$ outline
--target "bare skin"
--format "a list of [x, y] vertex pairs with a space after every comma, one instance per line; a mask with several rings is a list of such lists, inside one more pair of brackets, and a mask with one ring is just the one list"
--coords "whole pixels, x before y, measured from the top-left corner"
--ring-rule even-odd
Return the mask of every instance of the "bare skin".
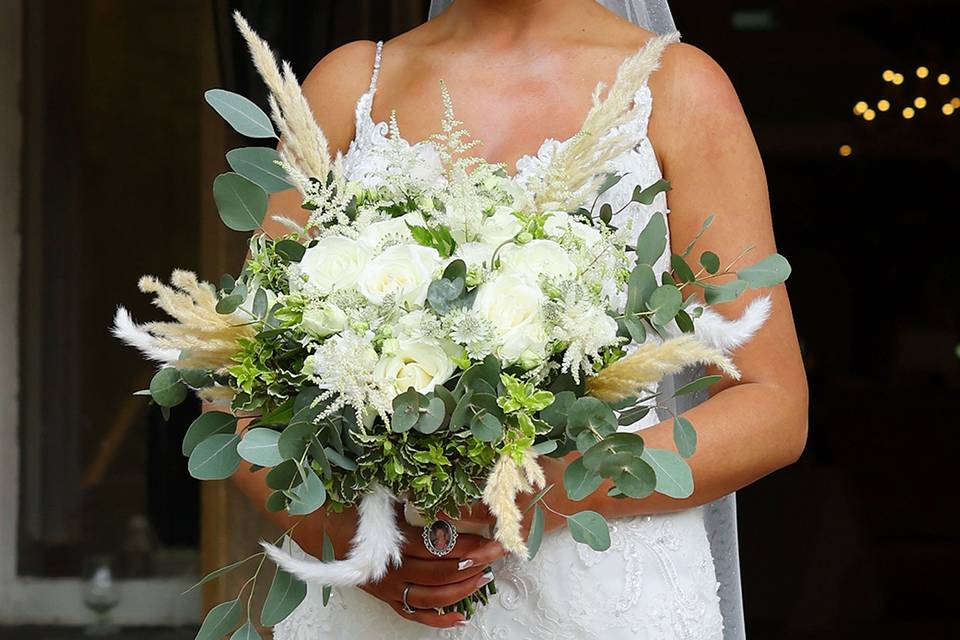
[[[535, 152], [545, 138], [564, 139], [578, 131], [597, 81], [611, 82], [621, 61], [646, 43], [652, 35], [612, 15], [592, 0], [458, 0], [444, 15], [386, 43], [373, 113], [375, 120], [386, 120], [395, 109], [404, 138], [412, 142], [426, 138], [437, 129], [442, 113], [438, 82], [445, 79], [459, 119], [483, 145], [474, 151], [492, 161], [503, 162], [511, 173], [518, 157]], [[697, 245], [729, 260], [751, 244], [757, 257], [776, 251], [764, 169], [737, 95], [723, 71], [706, 53], [681, 43], [667, 48], [660, 69], [649, 80], [655, 104], [648, 132], [666, 177], [672, 181], [669, 222], [673, 250], [682, 252], [711, 212], [718, 220]], [[677, 500], [658, 495], [642, 500], [608, 499], [604, 487], [582, 502], [571, 503], [561, 491], [563, 470], [576, 454], [562, 460], [542, 459], [549, 481], [559, 487], [546, 496], [548, 531], [565, 525], [564, 515], [590, 508], [611, 518], [670, 512], [699, 506], [741, 488], [797, 460], [805, 446], [807, 426], [807, 388], [786, 288], [780, 285], [767, 292], [773, 299], [773, 315], [758, 335], [734, 355], [743, 379], [716, 384], [708, 401], [685, 414], [699, 429], [698, 453], [690, 460], [697, 488], [690, 499]], [[484, 568], [505, 553], [497, 543], [463, 534], [449, 557], [434, 559], [419, 541], [419, 532], [409, 529], [404, 563], [379, 583], [363, 587], [406, 618], [435, 627], [450, 627], [462, 621], [460, 614], [439, 615], [427, 609], [453, 603], [481, 586]], [[345, 151], [354, 134], [354, 105], [368, 86], [375, 44], [357, 41], [336, 50], [320, 61], [304, 82], [304, 90], [333, 150]], [[307, 551], [319, 556], [323, 529], [332, 536], [339, 557], [346, 552], [355, 521], [354, 511], [334, 516], [314, 515], [298, 528], [294, 537]], [[269, 212], [304, 221], [297, 194], [291, 191], [272, 196]], [[235, 477], [241, 489], [260, 505], [268, 493], [261, 475], [241, 471]], [[672, 448], [672, 424], [663, 423], [642, 431], [649, 447]], [[729, 317], [738, 316], [753, 297], [749, 295], [716, 309]], [[408, 615], [399, 608], [404, 584], [411, 584], [410, 603], [421, 610]], [[490, 520], [483, 508], [474, 510], [472, 520]], [[264, 225], [269, 234], [284, 232], [276, 222]], [[270, 514], [283, 527], [291, 523], [284, 514]], [[458, 569], [464, 559], [472, 566]]]

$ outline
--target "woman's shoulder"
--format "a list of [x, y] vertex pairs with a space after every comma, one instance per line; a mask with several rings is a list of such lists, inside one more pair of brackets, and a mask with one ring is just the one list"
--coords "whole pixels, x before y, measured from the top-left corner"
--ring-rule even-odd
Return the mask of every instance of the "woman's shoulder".
[[354, 41], [336, 48], [318, 61], [302, 83], [302, 91], [310, 105], [319, 124], [327, 137], [333, 149], [345, 150], [354, 134], [354, 117], [357, 100], [368, 89], [376, 55], [376, 43], [369, 41]]

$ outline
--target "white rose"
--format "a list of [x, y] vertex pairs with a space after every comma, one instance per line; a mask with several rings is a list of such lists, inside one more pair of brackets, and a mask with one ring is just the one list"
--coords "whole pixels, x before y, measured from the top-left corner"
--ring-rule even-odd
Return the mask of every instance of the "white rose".
[[364, 297], [373, 304], [382, 304], [387, 296], [394, 295], [401, 302], [411, 306], [422, 306], [426, 299], [427, 291], [436, 271], [443, 262], [435, 249], [418, 245], [393, 245], [369, 262], [357, 280], [357, 288]]
[[523, 275], [529, 278], [535, 279], [542, 275], [558, 279], [569, 279], [574, 277], [577, 271], [576, 267], [565, 250], [556, 242], [549, 240], [534, 240], [524, 245], [506, 245], [501, 252], [501, 261], [504, 271]]
[[307, 249], [299, 264], [300, 271], [307, 276], [308, 283], [313, 286], [319, 295], [326, 295], [335, 290], [351, 287], [357, 282], [358, 277], [371, 258], [369, 249], [363, 244], [355, 240], [339, 236], [331, 236], [322, 239], [313, 246]]
[[539, 287], [528, 279], [512, 274], [502, 274], [480, 287], [473, 308], [493, 324], [497, 340], [496, 354], [507, 363], [515, 362], [522, 356], [528, 357], [532, 354], [544, 355], [547, 338], [544, 330], [541, 307], [545, 298]]
[[501, 206], [497, 208], [492, 216], [485, 218], [481, 226], [479, 235], [482, 241], [493, 246], [497, 246], [514, 238], [523, 228], [520, 222], [513, 213], [513, 208]]
[[301, 325], [305, 331], [318, 338], [324, 338], [343, 330], [347, 323], [347, 316], [339, 307], [333, 304], [327, 304], [320, 307], [310, 307], [305, 310], [302, 318]]
[[482, 267], [485, 263], [489, 268], [494, 250], [493, 246], [478, 242], [471, 242], [458, 245], [454, 253], [454, 258], [458, 258], [463, 260], [468, 268], [477, 268]]
[[359, 240], [372, 249], [376, 249], [387, 237], [394, 237], [406, 241], [413, 240], [408, 225], [422, 226], [425, 222], [418, 212], [413, 212], [402, 216], [370, 224], [359, 234]]
[[438, 385], [447, 381], [455, 371], [456, 367], [443, 348], [434, 341], [408, 341], [400, 340], [391, 354], [381, 357], [372, 373], [376, 379], [386, 381], [394, 385], [399, 394], [412, 387], [421, 394], [429, 393]]
[[549, 236], [560, 237], [565, 235], [568, 231], [575, 237], [583, 241], [586, 247], [590, 247], [601, 239], [601, 235], [599, 231], [590, 225], [576, 221], [568, 214], [564, 212], [555, 212], [545, 221], [544, 229]]

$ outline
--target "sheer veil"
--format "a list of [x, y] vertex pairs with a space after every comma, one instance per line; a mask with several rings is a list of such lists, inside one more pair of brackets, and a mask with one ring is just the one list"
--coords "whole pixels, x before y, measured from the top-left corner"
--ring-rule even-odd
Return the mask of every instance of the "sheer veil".
[[[706, 526], [715, 563], [724, 622], [724, 640], [745, 640], [745, 632], [740, 577], [735, 494], [731, 494], [704, 507]], [[637, 25], [661, 35], [677, 31], [667, 0], [597, 0], [600, 4]], [[672, 397], [672, 391], [702, 375], [702, 371], [691, 370], [667, 379], [663, 382], [664, 397]], [[705, 393], [698, 397], [682, 396], [673, 408], [680, 413], [705, 400]], [[429, 15], [431, 19], [448, 7], [454, 0], [432, 0]]]

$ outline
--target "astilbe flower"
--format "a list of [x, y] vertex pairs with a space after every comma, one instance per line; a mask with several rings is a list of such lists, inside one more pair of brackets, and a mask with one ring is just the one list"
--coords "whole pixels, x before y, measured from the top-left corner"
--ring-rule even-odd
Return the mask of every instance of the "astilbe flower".
[[324, 391], [318, 399], [323, 400], [334, 398], [333, 403], [325, 409], [320, 418], [332, 415], [348, 405], [355, 410], [358, 425], [362, 427], [362, 417], [368, 407], [376, 411], [385, 422], [389, 423], [388, 416], [395, 391], [386, 381], [378, 380], [373, 372], [379, 358], [371, 346], [372, 336], [359, 334], [352, 331], [345, 331], [331, 337], [317, 346], [313, 354], [308, 357], [308, 374], [313, 382]]

